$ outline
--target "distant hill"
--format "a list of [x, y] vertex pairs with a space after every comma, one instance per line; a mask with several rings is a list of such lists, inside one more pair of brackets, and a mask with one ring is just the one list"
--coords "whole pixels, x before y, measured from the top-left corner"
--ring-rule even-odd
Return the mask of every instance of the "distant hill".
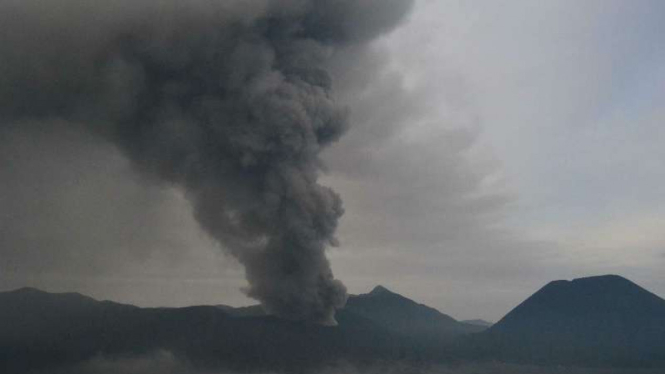
[[162, 350], [169, 351], [199, 367], [242, 371], [259, 370], [281, 370], [290, 372], [342, 359], [350, 361], [387, 358], [410, 349], [400, 337], [381, 329], [366, 319], [349, 315], [338, 328], [290, 322], [268, 316], [252, 317], [236, 317], [216, 306], [205, 306], [182, 308], [141, 308], [109, 302], [101, 302], [79, 294], [55, 294], [25, 288], [10, 292], [0, 293], [0, 367], [2, 374], [25, 373], [38, 369], [60, 367], [82, 362], [102, 354], [107, 357], [140, 355]]
[[[423, 304], [419, 304], [412, 300], [391, 291], [380, 285], [367, 294], [350, 295], [345, 308], [337, 312], [337, 318], [343, 320], [348, 317], [354, 318], [361, 317], [371, 321], [382, 328], [403, 335], [418, 337], [426, 336], [449, 340], [460, 335], [483, 331], [489, 326], [483, 324], [484, 320], [479, 323], [459, 322], [451, 317]], [[235, 308], [224, 305], [218, 305], [216, 306], [235, 316], [261, 316], [266, 314], [259, 305]]]
[[213, 372], [225, 369], [241, 372], [276, 372], [299, 373], [341, 360], [352, 363], [387, 362], [402, 360], [428, 364], [446, 361], [491, 360], [561, 365], [665, 367], [665, 301], [618, 275], [550, 282], [490, 328], [460, 322], [436, 310], [378, 286], [371, 293], [349, 297], [348, 306], [336, 314], [340, 326], [332, 327], [286, 321], [265, 314], [259, 306], [236, 308], [221, 305], [180, 308], [144, 308], [93, 299], [76, 293], [53, 294], [29, 288], [0, 293], [0, 373], [5, 374], [22, 374], [45, 368], [65, 368], [101, 355], [112, 358], [134, 356], [160, 351], [167, 351], [197, 368]]
[[329, 327], [285, 321], [264, 314], [259, 306], [234, 308], [222, 305], [181, 308], [144, 308], [93, 299], [76, 293], [55, 294], [24, 287], [15, 291], [0, 293], [0, 366], [3, 374], [24, 373], [34, 369], [60, 367], [84, 361], [101, 354], [112, 357], [144, 354], [159, 350], [167, 350], [198, 366], [242, 371], [255, 370], [281, 370], [292, 372], [338, 360], [357, 361], [395, 359], [422, 359], [441, 360], [443, 344], [452, 338], [449, 332], [459, 335], [465, 331], [465, 326], [431, 308], [419, 304], [382, 288], [377, 288], [370, 294], [351, 297], [348, 307], [337, 315], [339, 327]]
[[518, 306], [483, 334], [484, 346], [494, 353], [512, 359], [545, 363], [579, 363], [595, 365], [617, 365], [621, 366], [665, 364], [665, 300], [655, 295], [624, 278], [614, 275], [610, 275], [563, 281], [555, 281], [548, 284]]
[[490, 322], [480, 319], [474, 319], [472, 320], [465, 320], [461, 321], [461, 323], [487, 328], [491, 327], [494, 323]]
[[240, 317], [258, 317], [267, 315], [264, 310], [260, 305], [256, 305], [241, 307], [235, 307], [224, 305], [216, 305], [216, 307], [223, 310], [229, 314], [233, 316]]
[[382, 286], [377, 286], [370, 293], [350, 296], [345, 307], [339, 314], [351, 313], [359, 315], [368, 319], [388, 330], [398, 333], [413, 336], [436, 338], [448, 338], [483, 331], [485, 327], [459, 322], [451, 317], [425, 305], [416, 303], [412, 300], [391, 291]]

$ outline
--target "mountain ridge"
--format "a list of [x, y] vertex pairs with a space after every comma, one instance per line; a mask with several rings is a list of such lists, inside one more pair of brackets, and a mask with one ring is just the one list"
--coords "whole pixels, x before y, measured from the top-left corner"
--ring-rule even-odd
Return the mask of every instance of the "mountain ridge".
[[145, 308], [94, 299], [77, 293], [52, 293], [29, 288], [6, 292], [0, 292], [0, 367], [4, 368], [3, 374], [23, 373], [53, 366], [67, 366], [101, 355], [108, 356], [134, 354], [145, 354], [158, 350], [166, 350], [195, 364], [214, 368], [240, 371], [257, 370], [282, 370], [287, 372], [342, 360], [352, 361], [381, 360], [397, 357], [404, 359], [428, 356], [433, 360], [439, 359], [441, 347], [451, 343], [452, 336], [434, 335], [425, 337], [423, 331], [405, 323], [398, 330], [388, 326], [391, 322], [371, 314], [383, 307], [372, 307], [373, 303], [386, 303], [388, 315], [399, 320], [400, 311], [433, 314], [443, 321], [448, 316], [387, 290], [364, 296], [351, 296], [351, 300], [358, 299], [365, 308], [362, 313], [352, 305], [338, 312], [339, 327], [330, 327], [284, 320], [266, 315], [258, 307], [196, 306], [181, 308]]
[[492, 346], [495, 354], [523, 361], [548, 362], [588, 363], [618, 365], [638, 365], [656, 361], [665, 363], [665, 300], [623, 277], [616, 275], [603, 275], [550, 282], [521, 303], [489, 329], [484, 332], [485, 346]]
[[[379, 323], [384, 328], [400, 333], [411, 335], [425, 334], [430, 335], [445, 335], [450, 338], [463, 334], [475, 333], [482, 331], [488, 327], [483, 325], [461, 322], [436, 309], [415, 301], [390, 290], [382, 285], [376, 285], [369, 293], [350, 295], [345, 307], [337, 311], [337, 317], [344, 316], [349, 313], [355, 314]], [[266, 314], [260, 305], [256, 305], [241, 307], [233, 307], [225, 305], [216, 306], [233, 315], [246, 317], [253, 316], [262, 316]], [[423, 326], [418, 325], [418, 320], [423, 318], [426, 320]]]
[[204, 368], [227, 369], [242, 372], [251, 371], [302, 372], [341, 360], [352, 362], [403, 360], [428, 363], [483, 360], [560, 365], [625, 367], [665, 367], [665, 300], [622, 277], [611, 275], [549, 282], [520, 304], [489, 329], [460, 322], [434, 309], [379, 286], [364, 294], [350, 296], [346, 307], [337, 312], [338, 327], [330, 327], [284, 320], [266, 315], [259, 306], [235, 308], [221, 305], [174, 308], [144, 308], [107, 301], [99, 301], [78, 293], [51, 293], [32, 288], [24, 288], [0, 293], [0, 366], [5, 374], [24, 373], [48, 367], [64, 367], [102, 355], [112, 357], [166, 350]]

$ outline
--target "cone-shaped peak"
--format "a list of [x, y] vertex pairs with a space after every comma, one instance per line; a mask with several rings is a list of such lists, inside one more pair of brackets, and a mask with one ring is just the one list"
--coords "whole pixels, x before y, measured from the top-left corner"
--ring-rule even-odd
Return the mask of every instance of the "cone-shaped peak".
[[394, 294], [393, 292], [384, 287], [380, 285], [378, 285], [368, 294], [373, 295], [379, 295], [390, 294]]

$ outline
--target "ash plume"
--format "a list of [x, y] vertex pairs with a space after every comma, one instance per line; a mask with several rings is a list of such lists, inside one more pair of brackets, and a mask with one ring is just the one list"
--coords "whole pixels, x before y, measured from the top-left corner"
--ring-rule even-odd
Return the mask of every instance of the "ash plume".
[[80, 0], [41, 1], [33, 0], [6, 0], [0, 6], [0, 132], [66, 127], [81, 129], [120, 148], [143, 175], [184, 189], [199, 224], [245, 267], [248, 284], [247, 295], [260, 301], [266, 310], [284, 318], [334, 324], [334, 311], [345, 304], [346, 292], [342, 283], [334, 278], [324, 251], [336, 242], [334, 234], [343, 209], [339, 195], [316, 181], [322, 169], [319, 153], [337, 140], [347, 127], [346, 110], [333, 100], [331, 79], [324, 66], [337, 48], [363, 45], [395, 27], [413, 5], [411, 0], [253, 0], [131, 1], [95, 2]]

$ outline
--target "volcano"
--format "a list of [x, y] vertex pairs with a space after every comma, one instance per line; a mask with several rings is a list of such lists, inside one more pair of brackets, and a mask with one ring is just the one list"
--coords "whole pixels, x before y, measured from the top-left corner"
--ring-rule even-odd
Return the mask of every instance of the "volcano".
[[510, 312], [484, 334], [491, 347], [502, 356], [524, 361], [624, 365], [640, 365], [656, 362], [665, 362], [665, 300], [617, 274], [576, 279], [571, 281], [560, 280], [549, 283]]

